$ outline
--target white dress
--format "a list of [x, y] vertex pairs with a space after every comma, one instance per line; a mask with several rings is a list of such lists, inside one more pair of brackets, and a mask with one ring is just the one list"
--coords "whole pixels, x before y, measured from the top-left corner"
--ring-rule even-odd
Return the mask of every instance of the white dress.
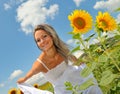
[[[80, 72], [85, 66], [85, 64], [83, 64], [79, 66], [74, 66], [66, 64], [65, 61], [64, 61], [54, 68], [50, 70], [49, 69], [41, 60], [37, 59], [48, 71], [47, 73], [43, 73], [47, 81], [48, 81], [53, 85], [54, 89], [54, 93], [57, 94], [72, 94], [72, 92], [67, 90], [66, 89], [65, 85], [63, 84], [67, 81], [70, 81], [73, 85], [77, 85], [77, 84], [79, 85], [86, 81], [87, 79], [92, 78], [93, 78], [93, 75], [92, 74], [90, 75], [86, 78], [84, 78], [80, 76]], [[25, 94], [51, 94], [51, 92], [50, 92], [46, 90], [47, 91], [39, 90], [39, 92], [37, 88], [36, 92], [35, 89], [36, 88], [29, 86], [25, 84], [18, 84], [18, 86], [24, 93]], [[96, 80], [95, 83], [96, 85], [91, 86], [87, 89], [83, 91], [80, 91], [79, 94], [81, 93], [84, 94], [102, 94], [102, 92], [98, 86], [97, 85]], [[30, 89], [28, 89], [27, 86], [30, 87], [32, 88]], [[26, 91], [31, 92], [29, 93], [25, 93]], [[34, 88], [34, 90], [32, 90], [32, 92], [29, 90], [33, 89]], [[38, 91], [39, 93], [37, 93]]]

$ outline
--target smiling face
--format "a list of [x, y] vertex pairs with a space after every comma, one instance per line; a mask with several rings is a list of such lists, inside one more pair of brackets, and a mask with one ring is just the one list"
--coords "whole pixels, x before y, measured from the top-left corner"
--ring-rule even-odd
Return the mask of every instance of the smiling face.
[[35, 33], [34, 38], [35, 36], [35, 40], [38, 46], [41, 50], [46, 51], [50, 49], [52, 46], [53, 48], [53, 42], [52, 38], [48, 33], [43, 30], [37, 30]]

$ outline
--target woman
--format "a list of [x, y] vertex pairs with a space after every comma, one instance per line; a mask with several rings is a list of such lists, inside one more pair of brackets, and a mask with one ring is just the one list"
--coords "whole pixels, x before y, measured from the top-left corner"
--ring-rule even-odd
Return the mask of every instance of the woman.
[[[68, 53], [70, 52], [68, 48], [68, 47], [58, 36], [55, 30], [50, 25], [46, 24], [42, 24], [37, 26], [36, 27], [34, 31], [34, 38], [36, 43], [38, 47], [42, 52], [36, 60], [33, 65], [31, 69], [26, 75], [25, 77], [21, 78], [17, 81], [19, 85], [20, 84], [23, 83], [28, 79], [34, 75], [40, 72], [42, 72], [47, 80], [52, 83], [52, 84], [54, 88], [54, 93], [57, 94], [71, 94], [73, 93], [65, 89], [65, 85], [63, 84], [67, 81], [69, 81], [74, 85], [79, 84], [79, 85], [89, 78], [93, 78], [92, 74], [87, 78], [85, 79], [79, 76], [80, 72], [85, 66], [84, 64], [83, 64], [79, 66], [75, 66], [69, 65], [70, 62], [75, 63], [77, 62], [77, 59], [72, 55]], [[83, 91], [79, 91], [82, 92], [84, 93], [82, 94], [102, 94], [100, 89], [99, 89], [97, 85], [95, 85]], [[41, 94], [43, 94], [42, 91]], [[44, 94], [46, 94], [45, 92]]]

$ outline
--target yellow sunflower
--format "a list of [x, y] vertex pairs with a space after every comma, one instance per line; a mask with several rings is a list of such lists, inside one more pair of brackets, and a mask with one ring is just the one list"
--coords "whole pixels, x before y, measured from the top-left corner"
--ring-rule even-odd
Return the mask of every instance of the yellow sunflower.
[[32, 85], [36, 88], [38, 88], [40, 86], [37, 84]]
[[71, 15], [68, 15], [68, 19], [69, 19], [71, 23], [71, 27], [72, 26], [74, 30], [72, 31], [75, 33], [81, 33], [82, 34], [88, 32], [92, 27], [92, 17], [87, 11], [83, 10], [74, 10], [72, 14], [71, 12]]
[[17, 94], [17, 90], [14, 88], [13, 88], [9, 90], [8, 94]]
[[16, 94], [24, 94], [19, 88], [17, 91], [18, 93]]
[[98, 28], [99, 28], [103, 29], [103, 31], [111, 31], [116, 29], [117, 28], [117, 24], [114, 18], [107, 12], [101, 13], [103, 12], [98, 12], [98, 16], [96, 16], [96, 21]]

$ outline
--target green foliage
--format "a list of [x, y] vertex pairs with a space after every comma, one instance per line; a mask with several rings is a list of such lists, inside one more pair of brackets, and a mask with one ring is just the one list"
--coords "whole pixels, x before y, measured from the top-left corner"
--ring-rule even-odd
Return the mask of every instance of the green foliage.
[[93, 80], [93, 78], [88, 79], [86, 82], [85, 82], [81, 84], [78, 88], [78, 90], [84, 90], [93, 85], [94, 85]]
[[85, 67], [84, 70], [81, 71], [80, 75], [83, 77], [87, 77], [91, 74], [92, 70], [88, 67]]
[[66, 90], [68, 90], [72, 92], [72, 94], [82, 94], [82, 90], [84, 90], [93, 85], [94, 85], [93, 79], [94, 80], [93, 78], [89, 78], [86, 82], [84, 82], [80, 85], [76, 85], [74, 86], [70, 83], [72, 82], [65, 82]]
[[[73, 34], [73, 39], [77, 39], [78, 41], [77, 47], [72, 50], [71, 53], [75, 52], [80, 50], [84, 52], [78, 59], [79, 59], [79, 62], [83, 62], [86, 63], [87, 67], [86, 67], [82, 70], [80, 74], [82, 77], [86, 77], [90, 75], [89, 74], [93, 73], [94, 76], [97, 81], [99, 86], [104, 94], [120, 94], [120, 35], [119, 31], [114, 33], [113, 32], [114, 36], [112, 37], [108, 37], [108, 35], [104, 36], [101, 36], [101, 34], [98, 35], [100, 36], [96, 36], [94, 37], [94, 34], [91, 35], [87, 38], [83, 40], [80, 34]], [[81, 94], [77, 92], [81, 91], [79, 90], [84, 90], [89, 87], [89, 86], [94, 85], [92, 79], [89, 79], [89, 80], [79, 86], [79, 85], [74, 86], [69, 82], [67, 82], [66, 87], [67, 90], [71, 90], [73, 93], [74, 94]], [[99, 40], [99, 42], [98, 43], [89, 45], [89, 47], [86, 47], [85, 42], [85, 41], [90, 42], [91, 39], [93, 39], [93, 37]], [[81, 49], [80, 45], [82, 44], [84, 48]], [[97, 32], [99, 33], [101, 32]]]
[[116, 12], [120, 11], [120, 8], [118, 8], [114, 11]]
[[102, 77], [100, 83], [98, 83], [102, 86], [105, 86], [109, 84], [116, 78], [117, 78], [117, 75], [112, 73], [110, 69], [108, 70], [107, 70], [102, 73]]
[[74, 48], [70, 53], [70, 54], [75, 52], [79, 50], [80, 50], [80, 46], [78, 46]]
[[71, 83], [72, 82], [65, 82], [66, 90], [68, 90], [72, 92], [72, 94], [79, 94], [77, 91], [77, 89], [78, 85], [73, 86]]

